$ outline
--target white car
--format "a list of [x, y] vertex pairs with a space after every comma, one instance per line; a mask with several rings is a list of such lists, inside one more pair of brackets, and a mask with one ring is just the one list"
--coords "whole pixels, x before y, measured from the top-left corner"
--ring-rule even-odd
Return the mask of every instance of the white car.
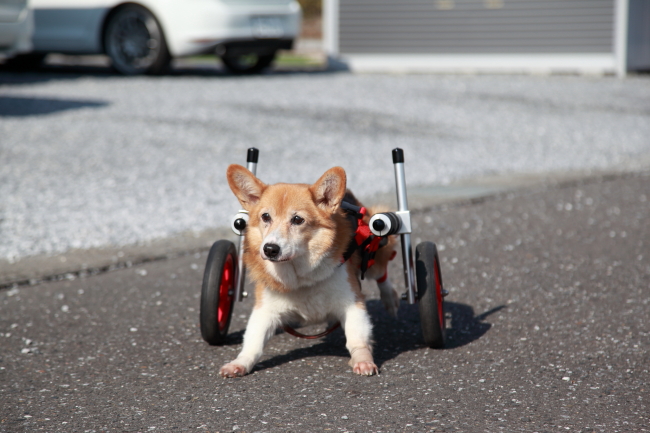
[[236, 73], [257, 72], [270, 65], [279, 49], [290, 49], [300, 30], [301, 10], [296, 0], [137, 0], [126, 2], [118, 0], [31, 0], [35, 25], [33, 39], [34, 53], [43, 55], [51, 52], [71, 54], [92, 54], [105, 53], [111, 58], [113, 67], [123, 74], [160, 73], [167, 67], [171, 58], [202, 54], [214, 54], [220, 57], [227, 68]]
[[33, 25], [32, 16], [27, 0], [0, 0], [0, 57], [7, 58], [19, 53], [31, 51], [31, 38]]

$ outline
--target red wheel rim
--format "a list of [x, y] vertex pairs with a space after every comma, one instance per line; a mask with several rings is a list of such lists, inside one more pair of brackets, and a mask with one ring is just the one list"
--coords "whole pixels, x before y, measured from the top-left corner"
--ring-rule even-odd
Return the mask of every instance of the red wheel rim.
[[222, 272], [219, 293], [219, 302], [217, 312], [217, 317], [220, 331], [223, 331], [226, 327], [232, 304], [232, 300], [234, 284], [234, 265], [232, 256], [228, 255], [227, 259]]
[[438, 315], [441, 330], [444, 329], [444, 320], [445, 322], [444, 316], [443, 305], [442, 286], [439, 265], [436, 259], [434, 263], [435, 274], [436, 294], [437, 301]]

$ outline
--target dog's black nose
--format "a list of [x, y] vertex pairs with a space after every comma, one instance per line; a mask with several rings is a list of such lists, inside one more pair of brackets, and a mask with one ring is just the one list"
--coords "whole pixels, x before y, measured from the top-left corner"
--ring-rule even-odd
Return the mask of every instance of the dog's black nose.
[[276, 244], [272, 244], [268, 243], [264, 245], [263, 250], [266, 256], [271, 259], [275, 258], [279, 255], [280, 251], [280, 246]]

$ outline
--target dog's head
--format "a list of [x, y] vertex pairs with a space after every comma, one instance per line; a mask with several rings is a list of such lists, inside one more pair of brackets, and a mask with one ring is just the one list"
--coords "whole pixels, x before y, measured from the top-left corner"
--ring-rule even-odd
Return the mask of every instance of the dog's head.
[[275, 262], [286, 262], [302, 256], [309, 256], [309, 262], [313, 262], [324, 255], [333, 245], [336, 227], [333, 217], [337, 212], [346, 191], [346, 173], [341, 167], [334, 167], [323, 174], [313, 185], [299, 184], [284, 184], [266, 185], [245, 168], [238, 165], [229, 165], [227, 172], [227, 178], [231, 189], [245, 210], [249, 212], [249, 220], [247, 232], [247, 242], [250, 247], [258, 249], [261, 258]]

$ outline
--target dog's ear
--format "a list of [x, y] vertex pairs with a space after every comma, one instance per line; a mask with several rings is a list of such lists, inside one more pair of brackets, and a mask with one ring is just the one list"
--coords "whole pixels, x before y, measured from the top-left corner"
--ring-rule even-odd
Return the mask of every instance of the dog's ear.
[[250, 171], [242, 166], [235, 164], [231, 164], [227, 170], [227, 179], [231, 189], [245, 210], [250, 211], [260, 199], [261, 195], [267, 186], [253, 175]]
[[317, 182], [310, 187], [311, 192], [317, 205], [324, 210], [333, 213], [337, 210], [346, 192], [346, 174], [343, 168], [339, 167], [334, 167], [323, 174]]

